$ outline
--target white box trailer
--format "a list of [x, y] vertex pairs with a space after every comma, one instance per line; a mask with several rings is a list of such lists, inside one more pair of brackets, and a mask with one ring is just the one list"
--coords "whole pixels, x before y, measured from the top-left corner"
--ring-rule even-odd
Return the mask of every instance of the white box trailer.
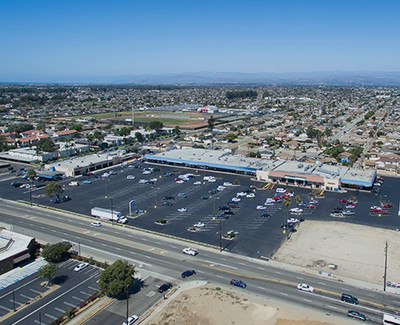
[[127, 218], [121, 215], [121, 212], [114, 210], [107, 209], [96, 207], [95, 207], [91, 209], [91, 215], [95, 217], [99, 218], [103, 220], [113, 221], [121, 223], [125, 223], [127, 222]]

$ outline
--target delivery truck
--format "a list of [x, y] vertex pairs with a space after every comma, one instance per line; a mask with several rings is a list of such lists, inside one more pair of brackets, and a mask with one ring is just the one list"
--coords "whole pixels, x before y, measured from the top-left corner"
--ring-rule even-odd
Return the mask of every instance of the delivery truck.
[[127, 218], [121, 215], [121, 212], [114, 210], [106, 209], [98, 207], [95, 207], [91, 209], [91, 215], [97, 218], [104, 220], [112, 221], [120, 223], [127, 223]]

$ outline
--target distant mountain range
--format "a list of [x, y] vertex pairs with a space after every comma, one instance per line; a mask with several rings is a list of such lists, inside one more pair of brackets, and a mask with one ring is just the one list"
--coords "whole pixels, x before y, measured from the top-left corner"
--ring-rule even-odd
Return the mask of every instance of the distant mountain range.
[[196, 84], [200, 85], [217, 84], [253, 84], [260, 85], [264, 84], [273, 85], [365, 85], [400, 86], [400, 72], [321, 72], [299, 73], [251, 73], [229, 72], [198, 72], [196, 73], [177, 73], [153, 75], [131, 75], [121, 76], [111, 80], [108, 82], [120, 84], [124, 83], [145, 84], [165, 84], [169, 85], [174, 84]]
[[400, 72], [367, 72], [363, 71], [355, 72], [342, 72], [320, 72], [298, 73], [252, 73], [230, 72], [205, 72], [183, 73], [154, 74], [126, 75], [112, 77], [108, 76], [60, 76], [56, 77], [52, 76], [33, 77], [23, 80], [18, 81], [17, 78], [9, 78], [0, 75], [0, 82], [7, 83], [7, 79], [15, 83], [47, 83], [70, 84], [115, 84], [158, 85], [247, 85], [324, 85], [331, 86], [336, 85], [353, 86], [357, 85], [372, 86], [400, 86]]

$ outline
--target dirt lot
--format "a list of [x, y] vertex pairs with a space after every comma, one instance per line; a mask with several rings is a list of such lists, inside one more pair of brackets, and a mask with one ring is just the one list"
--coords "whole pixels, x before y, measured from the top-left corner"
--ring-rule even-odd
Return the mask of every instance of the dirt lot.
[[[304, 267], [316, 271], [321, 270], [332, 273], [332, 277], [346, 277], [351, 278], [357, 275], [358, 280], [379, 284], [382, 284], [385, 242], [388, 241], [388, 280], [395, 282], [400, 281], [400, 232], [337, 222], [328, 222], [306, 221], [300, 225], [298, 230], [280, 249], [274, 258], [279, 261]], [[225, 324], [244, 324], [255, 325], [259, 324], [278, 325], [317, 325], [354, 324], [354, 320], [343, 317], [328, 315], [318, 311], [271, 299], [267, 299], [238, 290], [222, 289], [212, 285], [206, 286], [185, 291], [175, 298], [170, 300], [167, 306], [158, 314], [152, 317], [147, 324], [156, 325], [168, 325], [200, 324], [204, 325]], [[335, 270], [328, 267], [329, 263], [335, 265]]]
[[[400, 282], [400, 232], [358, 225], [336, 222], [306, 221], [299, 226], [298, 230], [278, 251], [274, 258], [285, 263], [297, 265], [317, 271], [331, 272], [333, 277], [339, 277], [356, 278], [361, 281], [383, 285], [384, 263], [384, 250], [386, 240], [388, 244], [388, 258], [387, 281]], [[329, 263], [338, 267], [334, 270], [328, 267]]]
[[175, 298], [171, 300], [161, 313], [154, 315], [152, 319], [145, 324], [152, 325], [185, 325], [189, 324], [194, 325], [230, 325], [237, 324], [256, 325], [260, 324], [275, 325], [335, 325], [340, 324], [349, 325], [355, 322], [344, 317], [330, 316], [323, 313], [293, 305], [259, 297], [259, 296], [249, 294], [241, 290], [236, 290], [222, 289], [212, 285], [205, 286], [185, 291]]

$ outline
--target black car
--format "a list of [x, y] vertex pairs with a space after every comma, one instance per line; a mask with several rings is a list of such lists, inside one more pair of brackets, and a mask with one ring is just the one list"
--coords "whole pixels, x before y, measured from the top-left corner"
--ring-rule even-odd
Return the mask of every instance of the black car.
[[67, 195], [65, 195], [63, 196], [51, 199], [50, 202], [53, 203], [60, 203], [69, 201], [72, 199]]
[[347, 316], [351, 318], [357, 319], [362, 321], [366, 321], [367, 319], [365, 315], [357, 311], [350, 310], [347, 312]]
[[16, 188], [21, 186], [22, 184], [23, 186], [23, 183], [15, 181], [14, 181], [10, 183], [11, 186], [16, 187]]
[[359, 302], [357, 298], [349, 294], [343, 293], [342, 292], [341, 299], [342, 301], [354, 304], [359, 304]]
[[173, 285], [170, 283], [166, 283], [162, 285], [156, 290], [160, 293], [162, 293], [170, 289], [170, 287], [171, 289]]
[[222, 206], [218, 208], [220, 210], [218, 211], [230, 210], [230, 207], [228, 206]]
[[210, 198], [207, 196], [203, 196], [202, 195], [201, 200], [206, 200]]
[[187, 270], [185, 271], [181, 274], [182, 279], [183, 278], [185, 278], [196, 274], [195, 270]]
[[173, 200], [176, 199], [172, 196], [164, 196], [164, 200]]
[[263, 213], [262, 212], [261, 217], [265, 217], [268, 218], [272, 216], [268, 213]]
[[230, 210], [225, 210], [222, 212], [226, 215], [234, 215], [234, 212]]
[[224, 214], [221, 214], [217, 216], [217, 219], [229, 219], [229, 216]]
[[164, 206], [171, 206], [174, 204], [168, 201], [165, 201], [161, 204]]

